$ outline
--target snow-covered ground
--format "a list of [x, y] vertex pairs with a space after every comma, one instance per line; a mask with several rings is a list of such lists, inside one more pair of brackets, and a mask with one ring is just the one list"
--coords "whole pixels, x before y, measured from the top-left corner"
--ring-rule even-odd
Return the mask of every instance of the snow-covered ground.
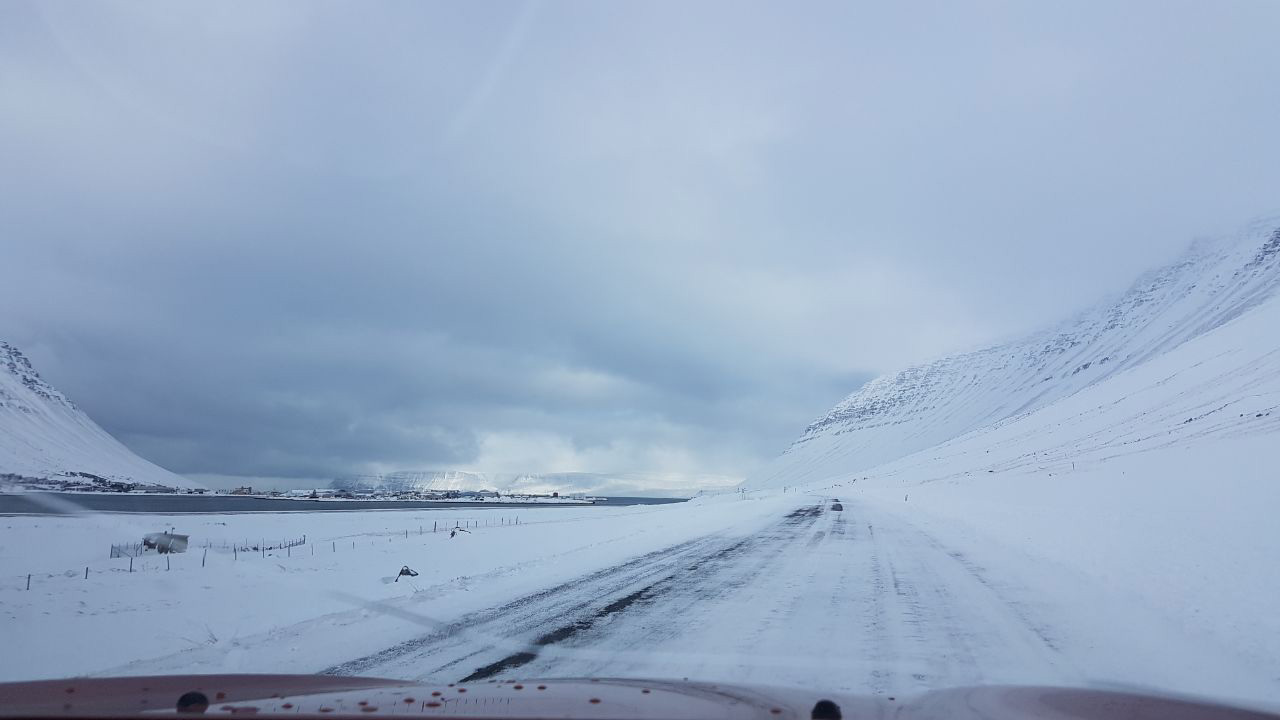
[[[1161, 602], [1160, 587], [1143, 587], [1159, 571], [1122, 579], [1107, 573], [1125, 567], [1141, 570], [1141, 547], [1108, 557], [1106, 528], [1077, 528], [1092, 561], [1023, 541], [1019, 533], [1050, 537], [1063, 526], [1015, 516], [1000, 533], [983, 531], [983, 519], [949, 507], [946, 495], [909, 498], [858, 488], [837, 489], [844, 511], [819, 495], [765, 491], [661, 507], [522, 509], [520, 525], [496, 524], [514, 514], [498, 508], [451, 511], [180, 516], [167, 521], [192, 536], [193, 551], [166, 558], [151, 554], [127, 573], [127, 559], [105, 560], [106, 543], [166, 526], [159, 516], [18, 517], [1, 520], [5, 542], [0, 561], [0, 611], [10, 652], [0, 654], [0, 679], [186, 672], [333, 672], [453, 682], [494, 678], [583, 676], [686, 677], [889, 694], [972, 683], [1137, 684], [1265, 704], [1280, 701], [1280, 686], [1263, 627], [1251, 644], [1212, 632], [1222, 619], [1196, 624]], [[240, 555], [212, 549], [203, 568], [201, 544], [305, 535], [309, 543], [288, 551]], [[1224, 587], [1201, 596], [1164, 586], [1208, 615], [1240, 602]], [[480, 525], [454, 538], [430, 528], [469, 521]], [[1253, 617], [1264, 617], [1271, 594], [1251, 599]], [[421, 574], [393, 581], [401, 564]], [[1263, 587], [1257, 579], [1246, 579], [1242, 593]], [[25, 591], [26, 570], [38, 571]], [[1192, 532], [1185, 547], [1204, 541]]]
[[[760, 489], [787, 487], [848, 497], [857, 513], [900, 523], [898, 554], [911, 563], [924, 562], [934, 549], [952, 557], [952, 566], [987, 584], [1035, 628], [1055, 665], [1073, 676], [1280, 702], [1280, 523], [1280, 486], [1275, 469], [1280, 461], [1280, 234], [1273, 222], [1253, 227], [1235, 242], [1201, 245], [1180, 262], [1146, 277], [1122, 298], [1053, 331], [1016, 343], [945, 359], [870, 383], [812, 425], [797, 443], [747, 486]], [[925, 595], [951, 596], [965, 581], [939, 574]], [[965, 628], [975, 627], [969, 595], [952, 599]], [[949, 621], [926, 613], [916, 632], [927, 637]], [[1029, 654], [1020, 667], [1034, 670], [1038, 662]]]
[[[456, 510], [158, 516], [105, 514], [0, 518], [0, 616], [6, 645], [22, 651], [0, 653], [0, 680], [105, 673], [232, 670], [258, 672], [315, 671], [385, 647], [424, 629], [399, 617], [381, 614], [362, 603], [378, 602], [444, 621], [660, 549], [713, 532], [746, 536], [777, 513], [773, 503], [737, 501], [710, 504], [589, 508], [460, 508]], [[171, 527], [192, 537], [189, 553], [136, 559], [130, 574], [128, 558], [108, 559], [110, 544], [141, 539], [142, 534]], [[285, 552], [233, 553], [229, 546], [292, 539], [306, 534], [308, 543]], [[420, 576], [393, 582], [401, 565], [411, 566]], [[471, 522], [470, 532], [451, 538], [444, 528]], [[91, 652], [83, 648], [83, 638], [95, 638]], [[206, 542], [213, 546], [201, 567]]]
[[[844, 452], [808, 456], [795, 465], [796, 477], [826, 476], [806, 488], [853, 496], [873, 507], [888, 508], [958, 548], [973, 541], [1004, 549], [1075, 580], [1060, 588], [1048, 575], [1031, 584], [1039, 595], [1068, 600], [1075, 607], [1049, 626], [1063, 648], [1094, 642], [1103, 631], [1128, 638], [1139, 618], [1166, 623], [1163, 632], [1132, 636], [1132, 651], [1090, 659], [1099, 677], [1126, 677], [1117, 663], [1140, 664], [1154, 685], [1228, 689], [1250, 674], [1270, 680], [1254, 688], [1259, 697], [1280, 698], [1280, 523], [1280, 486], [1275, 469], [1280, 447], [1280, 303], [1272, 298], [1208, 332], [1057, 401], [884, 464], [864, 469]], [[1008, 578], [1017, 570], [1006, 561], [974, 558], [992, 577]], [[1107, 588], [1107, 595], [1074, 592], [1074, 588]], [[1127, 597], [1118, 608], [1109, 598]]]

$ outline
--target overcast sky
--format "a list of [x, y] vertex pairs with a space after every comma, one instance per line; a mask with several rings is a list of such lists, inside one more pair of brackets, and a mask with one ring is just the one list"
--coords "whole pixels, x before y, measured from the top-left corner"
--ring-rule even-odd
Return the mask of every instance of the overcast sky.
[[0, 335], [26, 351], [46, 377], [137, 452], [179, 473], [311, 479], [364, 471], [458, 468], [497, 472], [582, 471], [742, 477], [784, 449], [809, 422], [873, 375], [1044, 325], [1125, 287], [1137, 273], [1174, 257], [1193, 237], [1227, 232], [1280, 205], [1280, 2], [776, 2], [32, 3], [0, 0]]

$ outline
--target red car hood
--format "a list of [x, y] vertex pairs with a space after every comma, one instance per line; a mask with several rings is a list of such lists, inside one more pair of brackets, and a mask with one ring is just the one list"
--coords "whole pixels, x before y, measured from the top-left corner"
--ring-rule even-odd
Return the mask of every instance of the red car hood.
[[893, 718], [897, 720], [996, 720], [1041, 717], [1048, 720], [1149, 720], [1280, 718], [1277, 714], [1237, 708], [1200, 700], [1126, 692], [1071, 688], [993, 686], [939, 690], [912, 697], [875, 697], [767, 687], [634, 679], [569, 679], [492, 682], [469, 685], [430, 685], [394, 680], [306, 675], [193, 675], [126, 678], [93, 678], [0, 684], [0, 716], [123, 717], [177, 713], [181, 697], [187, 713], [279, 715], [328, 718], [384, 716], [452, 718], [601, 718], [616, 719], [811, 718], [819, 700], [833, 702], [842, 718]]

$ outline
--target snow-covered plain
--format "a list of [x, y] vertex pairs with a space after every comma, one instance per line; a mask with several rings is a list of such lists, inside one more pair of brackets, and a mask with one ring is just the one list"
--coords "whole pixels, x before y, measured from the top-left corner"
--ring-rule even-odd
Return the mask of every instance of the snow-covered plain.
[[[984, 532], [967, 519], [936, 512], [941, 502], [909, 501], [855, 488], [840, 488], [841, 512], [821, 495], [767, 491], [647, 507], [521, 509], [520, 525], [494, 525], [504, 510], [157, 516], [111, 515], [4, 518], [0, 562], [0, 610], [9, 652], [0, 654], [0, 679], [211, 672], [328, 672], [451, 682], [507, 678], [599, 676], [693, 678], [896, 695], [931, 688], [980, 683], [1136, 684], [1262, 704], [1280, 699], [1274, 659], [1259, 655], [1267, 641], [1237, 647], [1211, 631], [1216, 623], [1188, 623], [1142, 590], [1143, 577], [1119, 579], [1011, 536], [1021, 528], [1045, 536], [1033, 518], [1016, 522], [1004, 534]], [[202, 568], [200, 548], [169, 559], [151, 554], [127, 573], [128, 559], [105, 559], [105, 540], [130, 538], [167, 524], [192, 534], [192, 544], [308, 534], [307, 546], [237, 557], [215, 548]], [[469, 520], [481, 525], [453, 539], [430, 528]], [[393, 581], [405, 563], [421, 575]], [[1112, 570], [1132, 561], [1124, 556], [1102, 563]], [[1269, 598], [1252, 600], [1259, 618]], [[30, 592], [24, 589], [27, 570], [35, 571]]]
[[[707, 507], [694, 505], [564, 508], [461, 508], [457, 510], [203, 515], [88, 514], [77, 516], [17, 516], [0, 518], [0, 616], [9, 653], [0, 653], [0, 680], [78, 675], [180, 671], [312, 672], [385, 647], [424, 628], [364, 605], [372, 601], [444, 621], [504, 600], [712, 532], [733, 536], [750, 533], [776, 512], [770, 503], [734, 502]], [[133, 574], [127, 558], [108, 559], [109, 544], [137, 540], [145, 533], [170, 528], [192, 537], [189, 553], [135, 559]], [[306, 534], [308, 544], [283, 551], [236, 553], [222, 545], [274, 543]], [[410, 565], [420, 576], [393, 582], [401, 565]], [[452, 539], [444, 528], [471, 522], [476, 526]], [[93, 638], [93, 647], [86, 652], [84, 638]], [[202, 545], [212, 544], [206, 560]]]

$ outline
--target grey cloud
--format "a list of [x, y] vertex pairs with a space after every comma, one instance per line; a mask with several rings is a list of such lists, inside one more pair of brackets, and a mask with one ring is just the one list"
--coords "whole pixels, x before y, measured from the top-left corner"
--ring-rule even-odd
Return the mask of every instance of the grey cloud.
[[275, 4], [269, 7], [12, 2], [0, 7], [0, 245], [4, 260], [0, 334], [20, 346], [101, 423], [144, 454], [183, 473], [307, 477], [377, 468], [430, 468], [490, 462], [494, 436], [567, 447], [531, 462], [597, 462], [596, 467], [519, 467], [527, 471], [652, 471], [627, 465], [680, 456], [690, 472], [743, 474], [782, 449], [807, 422], [873, 374], [1035, 326], [1122, 288], [1134, 274], [1171, 256], [1196, 234], [1225, 231], [1272, 207], [1280, 178], [1280, 89], [1274, 81], [1276, 5], [1241, 3], [1226, 9], [1191, 3], [1031, 5], [701, 3], [676, 7], [643, 3]]

